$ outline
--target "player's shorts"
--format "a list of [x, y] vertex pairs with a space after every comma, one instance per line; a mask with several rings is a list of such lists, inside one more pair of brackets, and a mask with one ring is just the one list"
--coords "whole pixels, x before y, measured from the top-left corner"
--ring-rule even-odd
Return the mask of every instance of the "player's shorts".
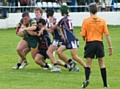
[[65, 49], [69, 49], [78, 48], [78, 44], [79, 44], [77, 40], [73, 40], [75, 41], [70, 41], [66, 43], [64, 42], [61, 44], [63, 45], [67, 48]]
[[29, 37], [26, 37], [22, 39], [25, 40], [30, 48], [34, 49], [38, 49], [39, 41], [39, 39], [38, 38], [30, 39]]
[[46, 53], [47, 50], [45, 49], [39, 49], [37, 53], [43, 56], [45, 58], [43, 59], [49, 58], [47, 54]]
[[105, 0], [105, 4], [108, 6], [110, 6], [112, 4], [112, 0]]
[[85, 47], [84, 48], [85, 52], [84, 53], [84, 58], [88, 58], [86, 57], [92, 58], [92, 59], [96, 57], [96, 58], [100, 58], [104, 57], [104, 47], [102, 42], [98, 41], [95, 41], [91, 42], [87, 42]]
[[76, 39], [77, 43], [77, 47], [79, 47], [79, 41], [80, 40]]
[[65, 41], [64, 40], [60, 40], [54, 39], [52, 43], [52, 45], [54, 45], [58, 47], [61, 45], [63, 45], [61, 44]]

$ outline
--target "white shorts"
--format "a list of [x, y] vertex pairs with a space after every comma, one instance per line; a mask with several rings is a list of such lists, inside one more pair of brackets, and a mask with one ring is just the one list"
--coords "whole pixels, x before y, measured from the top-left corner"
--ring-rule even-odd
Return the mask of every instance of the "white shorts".
[[75, 40], [73, 41], [72, 41], [68, 43], [64, 43], [61, 45], [65, 45], [67, 49], [69, 49], [78, 48], [79, 46], [79, 41]]
[[62, 42], [55, 40], [54, 40], [52, 44], [53, 45], [57, 46], [58, 47], [63, 44], [62, 43]]
[[105, 0], [105, 4], [108, 6], [110, 6], [112, 4], [112, 0]]

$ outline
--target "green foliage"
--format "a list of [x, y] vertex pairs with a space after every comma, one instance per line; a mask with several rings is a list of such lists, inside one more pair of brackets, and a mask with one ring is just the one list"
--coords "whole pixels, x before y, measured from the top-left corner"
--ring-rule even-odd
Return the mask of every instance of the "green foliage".
[[[84, 75], [84, 70], [82, 66], [77, 63], [77, 65], [80, 69], [80, 72], [70, 72], [66, 69], [62, 67], [61, 66], [62, 72], [60, 73], [51, 73], [50, 70], [42, 70], [41, 67], [34, 63], [30, 52], [27, 56], [27, 58], [30, 64], [23, 69], [21, 70], [13, 70], [12, 67], [15, 66], [18, 61], [19, 57], [16, 51], [16, 49], [18, 42], [22, 39], [15, 34], [15, 29], [6, 29], [2, 30], [1, 28], [0, 33], [0, 89], [81, 89], [81, 86], [84, 80], [85, 80]], [[108, 45], [106, 40], [104, 37], [105, 53], [106, 53], [105, 62], [107, 68], [108, 82], [109, 86], [110, 84], [110, 89], [119, 89], [120, 77], [119, 65], [120, 47], [120, 39], [119, 35], [120, 31], [119, 26], [108, 26], [111, 37], [112, 42], [114, 51], [114, 54], [111, 56], [108, 55]], [[90, 84], [88, 87], [88, 89], [104, 89], [102, 85], [102, 81], [100, 73], [100, 71], [97, 60], [95, 59], [93, 62], [92, 71], [90, 79]], [[76, 27], [75, 30], [76, 35], [79, 39], [80, 43], [80, 46], [78, 50], [78, 55], [85, 61], [84, 57], [83, 59], [84, 47], [85, 43], [84, 42], [82, 39], [82, 38], [79, 33], [80, 31], [80, 27]], [[70, 57], [71, 57], [69, 51], [64, 52]], [[50, 63], [50, 60], [49, 59], [46, 61]], [[56, 54], [57, 60], [58, 58]]]
[[7, 6], [8, 5], [7, 0], [2, 0], [3, 6]]

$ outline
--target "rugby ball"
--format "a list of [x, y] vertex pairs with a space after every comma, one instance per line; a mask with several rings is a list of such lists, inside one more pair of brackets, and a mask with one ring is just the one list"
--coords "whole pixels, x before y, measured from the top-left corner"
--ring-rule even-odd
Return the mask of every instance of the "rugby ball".
[[27, 37], [28, 33], [28, 32], [24, 30], [23, 32], [23, 30], [25, 26], [23, 24], [19, 29], [19, 31], [17, 33], [18, 36], [23, 37]]

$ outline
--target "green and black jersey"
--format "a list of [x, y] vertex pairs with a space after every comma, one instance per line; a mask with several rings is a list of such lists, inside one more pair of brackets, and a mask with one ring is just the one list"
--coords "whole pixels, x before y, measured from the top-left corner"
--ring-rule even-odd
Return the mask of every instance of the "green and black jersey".
[[[39, 42], [39, 37], [37, 36], [33, 36], [29, 34], [28, 35], [28, 36], [23, 38], [23, 40], [25, 40], [31, 48], [36, 48], [36, 47]], [[21, 27], [23, 24], [25, 27], [36, 26], [37, 26], [36, 20], [32, 19], [30, 19], [29, 23], [26, 24], [23, 20], [24, 19], [21, 19], [18, 25], [18, 27]], [[36, 31], [36, 30], [35, 29], [35, 31]]]

